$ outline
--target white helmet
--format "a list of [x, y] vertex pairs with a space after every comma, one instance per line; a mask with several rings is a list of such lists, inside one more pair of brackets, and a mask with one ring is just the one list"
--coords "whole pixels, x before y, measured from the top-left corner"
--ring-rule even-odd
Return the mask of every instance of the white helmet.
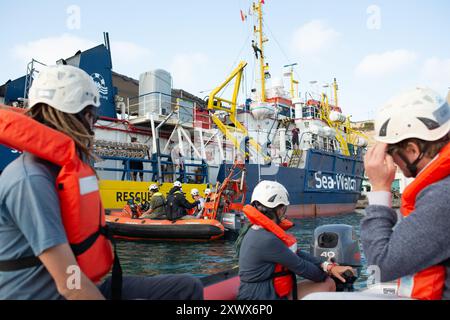
[[59, 65], [47, 67], [40, 71], [39, 76], [34, 80], [29, 92], [29, 109], [39, 103], [44, 103], [62, 112], [66, 113], [75, 114], [81, 111], [88, 106], [100, 107], [100, 99], [98, 89], [92, 78], [84, 71], [78, 68], [68, 65]]
[[152, 191], [157, 191], [158, 190], [158, 186], [156, 184], [152, 184], [151, 186], [150, 184], [149, 190]]
[[194, 196], [198, 196], [199, 194], [199, 190], [195, 188], [194, 187], [191, 191], [191, 195]]
[[375, 122], [375, 129], [376, 133], [375, 138], [377, 141], [389, 144], [395, 144], [410, 138], [416, 138], [427, 141], [435, 141], [445, 136], [450, 131], [450, 105], [440, 95], [431, 89], [418, 87], [418, 88], [404, 93], [390, 100], [380, 111]]
[[173, 185], [174, 187], [178, 187], [181, 188], [182, 187], [182, 183], [181, 182], [177, 180], [178, 181], [175, 181]]
[[211, 195], [211, 189], [207, 188], [208, 189], [205, 189], [204, 193], [207, 197], [210, 193]]
[[273, 181], [261, 181], [254, 189], [252, 195], [251, 202], [257, 201], [266, 207], [270, 208], [274, 208], [281, 204], [288, 206], [289, 204], [288, 196], [288, 192], [285, 187], [281, 184], [277, 182]]

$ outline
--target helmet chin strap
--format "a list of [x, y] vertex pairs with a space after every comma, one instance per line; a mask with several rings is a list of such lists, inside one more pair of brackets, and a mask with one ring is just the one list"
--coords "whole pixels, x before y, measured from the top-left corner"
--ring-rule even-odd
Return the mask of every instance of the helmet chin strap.
[[259, 207], [258, 205], [254, 204], [251, 205], [254, 207], [259, 211], [270, 219], [275, 219], [275, 221], [277, 225], [281, 223], [281, 219], [279, 217], [277, 212], [272, 210], [274, 210], [275, 209], [267, 208], [266, 209], [260, 208], [264, 206]]
[[417, 166], [419, 163], [423, 158], [428, 148], [428, 145], [425, 146], [425, 147], [421, 152], [418, 157], [415, 161], [411, 163], [408, 159], [404, 154], [404, 153], [400, 151], [398, 152], [397, 153], [402, 160], [404, 162], [405, 162], [407, 168], [413, 178], [416, 178], [418, 173], [418, 169]]
[[276, 224], [279, 225], [281, 223], [281, 219], [279, 217], [277, 213], [275, 215]]

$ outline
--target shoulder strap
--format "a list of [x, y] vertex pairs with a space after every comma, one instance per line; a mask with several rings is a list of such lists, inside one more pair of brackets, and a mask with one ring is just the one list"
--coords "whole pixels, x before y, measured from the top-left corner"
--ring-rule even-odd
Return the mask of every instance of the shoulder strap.
[[7, 272], [16, 271], [33, 267], [41, 265], [42, 263], [39, 258], [38, 258], [34, 256], [28, 256], [30, 257], [26, 257], [14, 260], [4, 261], [0, 261], [0, 272]]

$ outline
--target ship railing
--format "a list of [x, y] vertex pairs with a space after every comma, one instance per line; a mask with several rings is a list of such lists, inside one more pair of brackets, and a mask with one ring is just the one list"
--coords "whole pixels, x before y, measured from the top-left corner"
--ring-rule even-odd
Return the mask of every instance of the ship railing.
[[[163, 182], [170, 182], [178, 178], [184, 183], [209, 183], [208, 166], [204, 160], [194, 159], [186, 159], [181, 166], [171, 161], [161, 159], [160, 164], [166, 166], [166, 170], [161, 173]], [[131, 173], [148, 173], [152, 175], [151, 181], [158, 181], [158, 160], [153, 155], [152, 159], [105, 156], [101, 156], [101, 162], [109, 160], [116, 161], [122, 161], [123, 168], [108, 167], [102, 166], [95, 166], [96, 171], [122, 172], [121, 180], [131, 180]], [[150, 163], [152, 169], [144, 170], [132, 169], [129, 164], [132, 162]], [[162, 155], [162, 157], [166, 156], [168, 159], [169, 155]], [[174, 179], [174, 175], [179, 177]]]
[[141, 95], [127, 98], [127, 102], [126, 106], [128, 115], [137, 111], [139, 118], [147, 118], [149, 114], [155, 117], [154, 120], [160, 122], [173, 111], [177, 111], [177, 115], [178, 119], [181, 124], [188, 124], [192, 126], [195, 124], [195, 110], [200, 106], [198, 101], [191, 99], [177, 96], [157, 91], [151, 92]]
[[[339, 147], [339, 145], [336, 140], [328, 137], [323, 137], [318, 135], [311, 132], [303, 132], [300, 137], [299, 142], [300, 146], [302, 146], [307, 149], [311, 149], [333, 153], [338, 153], [343, 155], [342, 151]], [[351, 145], [350, 150], [350, 156], [361, 157], [364, 153], [363, 148]], [[311, 139], [307, 140], [308, 136]], [[322, 137], [322, 143], [320, 140]]]

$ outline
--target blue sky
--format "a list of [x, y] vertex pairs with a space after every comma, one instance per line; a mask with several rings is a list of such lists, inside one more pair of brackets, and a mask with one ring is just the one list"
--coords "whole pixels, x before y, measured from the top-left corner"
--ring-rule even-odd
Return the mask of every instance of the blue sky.
[[[53, 63], [59, 58], [71, 56], [79, 49], [85, 49], [103, 42], [102, 31], [108, 31], [111, 38], [114, 70], [138, 79], [140, 73], [156, 68], [166, 69], [172, 73], [174, 86], [187, 90], [201, 97], [224, 80], [226, 76], [240, 60], [249, 61], [246, 80], [251, 82], [254, 63], [250, 45], [251, 40], [252, 16], [244, 24], [240, 18], [240, 10], [247, 12], [252, 1], [243, 0], [139, 1], [135, 0], [119, 1], [77, 1], [30, 1], [22, 0], [10, 1], [0, 0], [0, 53], [0, 83], [22, 76], [26, 70], [26, 64], [32, 57], [47, 63]], [[372, 118], [377, 109], [388, 99], [400, 91], [421, 84], [434, 88], [444, 95], [450, 85], [450, 2], [442, 0], [370, 0], [338, 1], [266, 0], [265, 13], [266, 34], [269, 39], [266, 53], [273, 77], [281, 77], [283, 65], [294, 62], [300, 63], [296, 70], [302, 90], [317, 90], [337, 77], [340, 87], [340, 104], [345, 113], [353, 115], [353, 120]], [[80, 10], [79, 28], [70, 23], [75, 15], [67, 12], [72, 6]], [[311, 80], [317, 80], [320, 85], [310, 86]], [[251, 86], [249, 82], [244, 88], [248, 91]]]

